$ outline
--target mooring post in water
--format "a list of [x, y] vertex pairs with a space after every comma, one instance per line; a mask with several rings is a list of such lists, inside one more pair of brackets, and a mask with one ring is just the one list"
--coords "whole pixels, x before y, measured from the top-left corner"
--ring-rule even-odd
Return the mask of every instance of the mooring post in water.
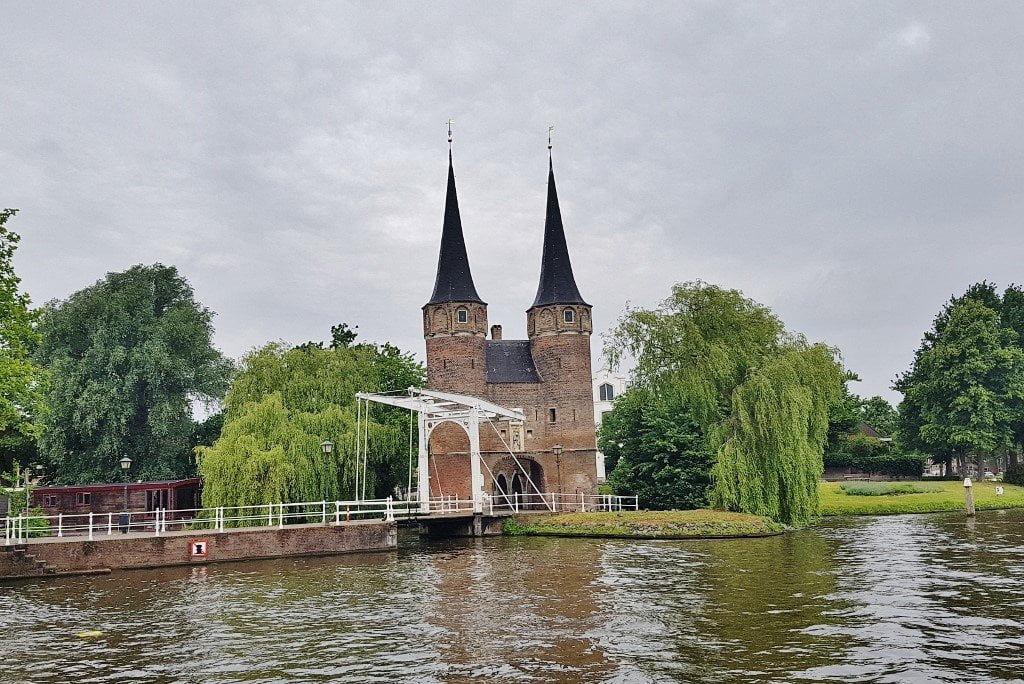
[[969, 477], [964, 479], [963, 486], [964, 484], [966, 499], [966, 513], [968, 517], [975, 516], [975, 505], [974, 503], [972, 482]]

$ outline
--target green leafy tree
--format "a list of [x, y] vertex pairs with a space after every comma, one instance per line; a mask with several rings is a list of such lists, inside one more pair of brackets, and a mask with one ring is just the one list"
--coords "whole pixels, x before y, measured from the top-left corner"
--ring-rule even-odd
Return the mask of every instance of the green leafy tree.
[[891, 403], [882, 397], [876, 395], [861, 402], [859, 414], [860, 421], [870, 426], [886, 437], [892, 437], [897, 431], [898, 413]]
[[7, 228], [7, 221], [17, 213], [15, 209], [1, 209], [0, 214], [0, 468], [6, 469], [13, 463], [26, 463], [35, 454], [35, 440], [39, 433], [47, 377], [45, 371], [30, 358], [41, 338], [37, 328], [40, 311], [31, 308], [31, 301], [27, 294], [20, 291], [20, 279], [14, 270], [13, 259], [21, 236]]
[[1016, 332], [1001, 324], [999, 314], [984, 302], [988, 298], [965, 296], [953, 300], [939, 315], [933, 332], [926, 336], [910, 370], [898, 379], [894, 387], [905, 395], [900, 412], [900, 435], [929, 453], [936, 454], [948, 463], [955, 456], [961, 459], [970, 454], [989, 455], [1012, 444], [1024, 394], [1024, 351], [1018, 346]]
[[[246, 356], [225, 401], [224, 427], [220, 437], [211, 447], [198, 447], [199, 469], [204, 479], [203, 505], [208, 506], [261, 505], [266, 503], [354, 499], [356, 478], [364, 478], [355, 456], [363, 438], [356, 430], [356, 392], [383, 392], [423, 385], [426, 376], [422, 365], [392, 345], [352, 344], [328, 348], [312, 344], [293, 348], [274, 342]], [[409, 461], [409, 413], [377, 406], [370, 411], [367, 427], [368, 449], [365, 486], [359, 486], [370, 497], [388, 495], [407, 482]], [[333, 452], [326, 457], [320, 448], [323, 439], [333, 442]]]
[[48, 412], [40, 445], [41, 456], [50, 463], [53, 479], [67, 484], [121, 479], [119, 461], [125, 454], [133, 459], [132, 477], [150, 479], [182, 477], [195, 471], [191, 452], [196, 428], [190, 406], [193, 400], [215, 401], [225, 393], [233, 366], [212, 346], [212, 312], [195, 301], [191, 287], [175, 268], [158, 264], [151, 266], [135, 266], [124, 272], [108, 274], [105, 278], [62, 301], [52, 301], [41, 322], [42, 341], [37, 358], [52, 371], [52, 388], [47, 398]]
[[740, 292], [698, 282], [675, 285], [671, 296], [655, 310], [629, 309], [607, 341], [605, 352], [613, 366], [626, 356], [636, 359], [636, 387], [684, 412], [702, 438], [701, 451], [711, 454], [709, 500], [719, 507], [764, 515], [789, 524], [805, 524], [818, 510], [817, 482], [822, 472], [822, 453], [826, 441], [831, 407], [840, 401], [843, 374], [832, 349], [786, 332], [781, 321], [767, 308], [742, 296]]
[[655, 396], [640, 388], [634, 388], [617, 397], [614, 409], [603, 418], [598, 443], [605, 456], [609, 482], [618, 494], [637, 496], [642, 508], [692, 509], [707, 506], [712, 458], [699, 426], [693, 420], [685, 406], [671, 400]]

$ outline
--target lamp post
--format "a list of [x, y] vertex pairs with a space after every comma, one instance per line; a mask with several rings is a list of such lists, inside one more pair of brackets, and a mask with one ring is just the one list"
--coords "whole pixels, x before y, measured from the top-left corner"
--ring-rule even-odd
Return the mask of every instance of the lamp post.
[[552, 447], [552, 451], [556, 458], [556, 464], [558, 483], [558, 489], [560, 496], [563, 492], [560, 464], [560, 457], [563, 451], [563, 448], [561, 444], [557, 444]]
[[119, 463], [122, 470], [124, 481], [124, 501], [123, 508], [127, 513], [128, 507], [128, 472], [132, 464], [132, 459], [126, 455], [120, 459]]
[[321, 444], [321, 449], [324, 456], [324, 473], [323, 486], [324, 502], [327, 498], [327, 464], [333, 451], [334, 446], [332, 442], [326, 439]]

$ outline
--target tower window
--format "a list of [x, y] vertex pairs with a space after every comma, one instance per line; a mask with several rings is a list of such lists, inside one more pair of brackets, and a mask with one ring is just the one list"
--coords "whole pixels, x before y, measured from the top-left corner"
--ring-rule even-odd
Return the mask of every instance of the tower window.
[[549, 422], [551, 423], [555, 423], [557, 419], [557, 415], [556, 408], [549, 408]]
[[563, 313], [564, 317], [564, 322], [569, 323], [574, 323], [574, 311], [571, 309], [565, 309]]
[[605, 383], [599, 386], [599, 395], [601, 401], [612, 401], [614, 398], [614, 390], [613, 386], [609, 383]]
[[468, 312], [465, 308], [461, 308], [457, 310], [457, 321], [460, 323], [468, 323]]

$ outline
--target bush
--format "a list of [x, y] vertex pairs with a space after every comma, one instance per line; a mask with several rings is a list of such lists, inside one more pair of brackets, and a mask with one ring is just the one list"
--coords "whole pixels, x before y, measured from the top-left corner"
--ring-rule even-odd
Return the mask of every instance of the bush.
[[840, 488], [844, 494], [854, 496], [881, 496], [939, 492], [944, 491], [944, 487], [937, 485], [929, 485], [909, 483], [886, 483], [841, 483]]
[[1004, 473], [1003, 482], [1009, 484], [1024, 486], [1024, 464], [1019, 464], [1017, 465], [1009, 466]]

